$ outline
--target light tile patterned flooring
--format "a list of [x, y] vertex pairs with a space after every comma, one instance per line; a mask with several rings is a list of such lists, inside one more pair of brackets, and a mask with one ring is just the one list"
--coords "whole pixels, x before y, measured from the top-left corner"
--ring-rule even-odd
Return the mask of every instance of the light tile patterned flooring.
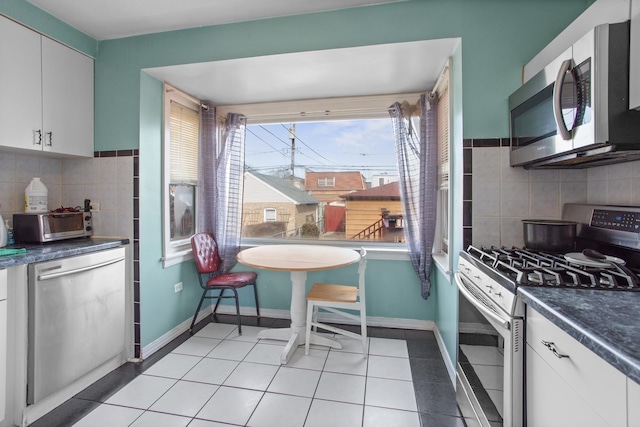
[[343, 344], [342, 351], [313, 345], [308, 356], [304, 356], [304, 347], [298, 348], [288, 365], [280, 365], [279, 359], [284, 343], [270, 340], [258, 340], [256, 334], [265, 327], [242, 325], [243, 334], [239, 335], [235, 323], [206, 323], [197, 333], [176, 344], [164, 355], [148, 367], [118, 370], [104, 378], [93, 393], [89, 388], [31, 426], [120, 427], [219, 427], [223, 426], [282, 427], [392, 427], [464, 426], [455, 402], [455, 396], [436, 348], [432, 333], [427, 331], [383, 330], [369, 339], [369, 358], [362, 358], [360, 342], [349, 338], [337, 337]]

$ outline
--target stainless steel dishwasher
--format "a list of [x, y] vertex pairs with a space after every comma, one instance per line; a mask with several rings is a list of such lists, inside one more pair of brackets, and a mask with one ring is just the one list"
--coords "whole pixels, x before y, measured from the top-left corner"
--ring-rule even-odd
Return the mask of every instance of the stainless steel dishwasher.
[[29, 265], [28, 330], [28, 380], [27, 403], [34, 404], [66, 386], [124, 351], [125, 343], [125, 248], [118, 248], [109, 250]]

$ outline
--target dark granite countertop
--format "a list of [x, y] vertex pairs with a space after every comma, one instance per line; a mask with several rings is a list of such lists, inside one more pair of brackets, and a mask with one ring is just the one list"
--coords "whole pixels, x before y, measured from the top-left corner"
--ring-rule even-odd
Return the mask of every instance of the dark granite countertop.
[[79, 238], [41, 244], [16, 244], [6, 247], [15, 249], [26, 248], [26, 253], [16, 255], [0, 256], [0, 268], [6, 268], [24, 264], [28, 264], [84, 254], [118, 247], [129, 243], [129, 239], [125, 238], [91, 237], [93, 238]]
[[593, 290], [555, 289], [532, 287], [521, 287], [517, 290], [526, 303], [613, 366], [636, 382], [640, 384], [640, 292]]

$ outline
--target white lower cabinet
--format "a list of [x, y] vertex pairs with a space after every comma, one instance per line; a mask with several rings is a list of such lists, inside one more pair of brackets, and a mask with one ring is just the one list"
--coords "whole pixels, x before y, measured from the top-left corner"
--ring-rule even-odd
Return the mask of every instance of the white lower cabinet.
[[627, 377], [536, 311], [527, 307], [526, 330], [527, 337], [526, 370], [527, 419], [529, 427], [545, 427], [562, 426], [599, 427], [604, 426], [627, 427]]
[[640, 427], [640, 385], [631, 379], [627, 378], [627, 396], [628, 418], [628, 427]]
[[7, 389], [7, 307], [7, 290], [8, 284], [7, 269], [1, 269], [0, 272], [0, 423], [5, 419], [6, 411]]

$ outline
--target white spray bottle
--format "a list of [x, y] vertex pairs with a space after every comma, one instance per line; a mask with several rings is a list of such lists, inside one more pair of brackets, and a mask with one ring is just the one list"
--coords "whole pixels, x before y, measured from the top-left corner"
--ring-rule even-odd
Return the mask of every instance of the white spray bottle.
[[[7, 230], [4, 221], [0, 213], [0, 248], [6, 247], [7, 243]], [[0, 207], [1, 209], [1, 204]]]

